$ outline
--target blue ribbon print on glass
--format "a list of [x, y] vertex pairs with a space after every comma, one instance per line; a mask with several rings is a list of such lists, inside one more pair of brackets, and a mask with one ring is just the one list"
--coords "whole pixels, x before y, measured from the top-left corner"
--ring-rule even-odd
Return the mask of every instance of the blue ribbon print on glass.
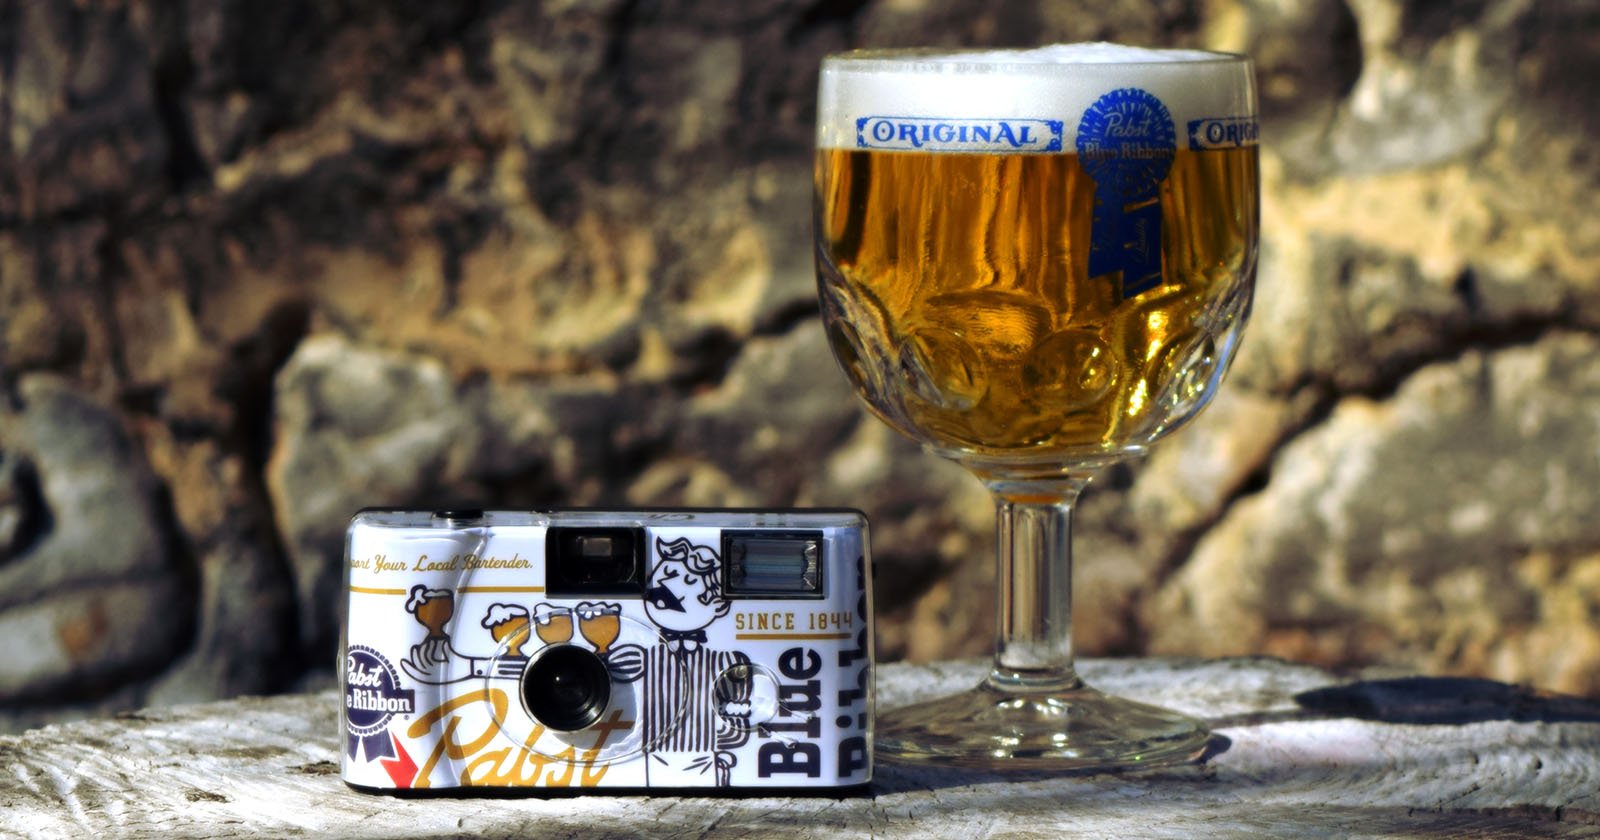
[[1122, 295], [1125, 300], [1161, 284], [1161, 220], [1159, 188], [1169, 171], [1177, 148], [1174, 123], [1166, 106], [1152, 94], [1139, 88], [1122, 88], [1103, 95], [1086, 110], [1078, 127], [1076, 148], [1087, 174], [1096, 185], [1089, 260], [1089, 276], [1122, 272]]

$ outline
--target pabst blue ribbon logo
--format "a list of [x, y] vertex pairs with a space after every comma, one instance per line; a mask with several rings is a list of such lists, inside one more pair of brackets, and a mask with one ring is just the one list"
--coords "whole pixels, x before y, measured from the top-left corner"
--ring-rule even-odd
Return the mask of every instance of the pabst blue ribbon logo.
[[1006, 118], [940, 118], [885, 116], [869, 116], [856, 119], [857, 148], [906, 151], [1044, 153], [1063, 151], [1063, 121], [1057, 120]]
[[345, 716], [348, 736], [347, 753], [351, 759], [356, 759], [363, 750], [366, 760], [395, 757], [395, 753], [387, 731], [388, 723], [398, 714], [412, 714], [415, 710], [414, 690], [399, 688], [398, 674], [385, 657], [369, 647], [354, 645], [347, 649], [345, 665]]
[[1157, 97], [1139, 88], [1122, 88], [1103, 95], [1086, 110], [1079, 125], [1076, 146], [1082, 165], [1096, 186], [1089, 261], [1090, 277], [1122, 271], [1122, 297], [1128, 299], [1161, 283], [1161, 217], [1158, 190], [1170, 169], [1176, 152], [1176, 133], [1169, 111]]

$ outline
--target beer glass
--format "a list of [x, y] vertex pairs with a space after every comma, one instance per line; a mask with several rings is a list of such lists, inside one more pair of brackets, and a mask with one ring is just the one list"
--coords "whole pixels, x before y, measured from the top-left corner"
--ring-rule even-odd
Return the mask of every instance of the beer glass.
[[1098, 469], [1134, 456], [1184, 423], [1208, 402], [1234, 355], [1252, 298], [1258, 234], [1256, 96], [1251, 62], [1240, 55], [1085, 44], [1015, 51], [876, 50], [830, 55], [821, 66], [815, 170], [815, 245], [823, 315], [832, 352], [872, 412], [895, 429], [972, 471], [994, 493], [998, 516], [998, 636], [991, 674], [972, 691], [889, 712], [878, 721], [878, 749], [889, 758], [994, 767], [1109, 768], [1158, 765], [1196, 759], [1209, 737], [1201, 724], [1181, 714], [1105, 695], [1084, 684], [1074, 671], [1070, 621], [1070, 518], [1075, 498]]
[[449, 639], [444, 629], [454, 615], [454, 592], [449, 590], [435, 590], [419, 585], [412, 588], [407, 608], [421, 624], [428, 629], [427, 640]]
[[535, 631], [541, 641], [547, 644], [558, 644], [571, 640], [573, 633], [573, 622], [571, 610], [566, 607], [553, 607], [546, 603], [536, 605], [534, 613]]
[[494, 642], [505, 646], [504, 656], [510, 658], [519, 658], [524, 656], [522, 648], [530, 639], [530, 617], [526, 608], [519, 605], [497, 603], [492, 605], [481, 623], [484, 628], [488, 629]]
[[620, 634], [620, 604], [581, 602], [576, 609], [579, 620], [579, 632], [593, 645], [600, 656], [605, 657]]

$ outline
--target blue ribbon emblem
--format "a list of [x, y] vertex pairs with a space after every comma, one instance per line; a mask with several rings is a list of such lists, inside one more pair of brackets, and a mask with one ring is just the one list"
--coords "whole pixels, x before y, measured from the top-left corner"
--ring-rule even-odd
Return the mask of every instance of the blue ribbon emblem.
[[353, 732], [348, 732], [347, 753], [352, 760], [358, 759], [358, 752], [364, 750], [366, 757], [366, 762], [382, 758], [394, 758], [396, 754], [388, 731], [386, 729], [364, 737]]
[[399, 678], [390, 662], [376, 650], [362, 645], [350, 645], [346, 653], [345, 700], [346, 747], [348, 756], [354, 761], [363, 750], [367, 761], [397, 756], [388, 729], [389, 722], [398, 714], [412, 714], [415, 708], [415, 690], [399, 688]]
[[1078, 129], [1076, 148], [1086, 172], [1096, 185], [1089, 259], [1089, 276], [1094, 277], [1121, 271], [1122, 299], [1127, 299], [1161, 284], [1161, 220], [1159, 188], [1170, 170], [1176, 150], [1175, 126], [1168, 110], [1157, 97], [1139, 88], [1122, 88], [1103, 95], [1085, 111]]

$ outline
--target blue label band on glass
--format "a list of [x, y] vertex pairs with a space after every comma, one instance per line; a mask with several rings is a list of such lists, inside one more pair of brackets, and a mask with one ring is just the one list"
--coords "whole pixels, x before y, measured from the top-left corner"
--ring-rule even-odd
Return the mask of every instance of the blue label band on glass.
[[1063, 151], [1063, 122], [1059, 120], [1029, 119], [942, 118], [884, 116], [867, 116], [856, 119], [856, 144], [858, 148], [906, 151], [1042, 153]]
[[1089, 276], [1122, 272], [1122, 298], [1128, 299], [1161, 283], [1161, 221], [1158, 189], [1170, 170], [1176, 149], [1176, 130], [1169, 111], [1157, 97], [1139, 88], [1122, 88], [1103, 95], [1085, 111], [1078, 128], [1076, 148], [1086, 172], [1096, 185], [1089, 259]]
[[1213, 117], [1188, 121], [1189, 148], [1199, 150], [1213, 150], [1239, 148], [1258, 145], [1259, 123], [1255, 117]]

